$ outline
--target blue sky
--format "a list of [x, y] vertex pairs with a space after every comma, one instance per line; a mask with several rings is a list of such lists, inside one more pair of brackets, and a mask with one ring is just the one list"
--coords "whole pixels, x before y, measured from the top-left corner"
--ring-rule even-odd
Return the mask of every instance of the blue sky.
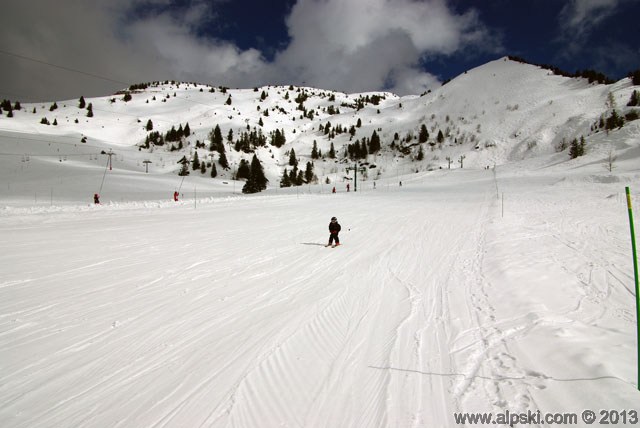
[[418, 94], [437, 87], [444, 80], [504, 55], [516, 55], [536, 63], [552, 64], [570, 72], [585, 68], [598, 70], [615, 80], [640, 67], [640, 0], [277, 0], [273, 1], [243, 0], [26, 0], [4, 4], [0, 24], [0, 97], [27, 101], [61, 99], [109, 94], [133, 83], [171, 79], [246, 88], [271, 84], [305, 85], [348, 92], [387, 90], [401, 94]]

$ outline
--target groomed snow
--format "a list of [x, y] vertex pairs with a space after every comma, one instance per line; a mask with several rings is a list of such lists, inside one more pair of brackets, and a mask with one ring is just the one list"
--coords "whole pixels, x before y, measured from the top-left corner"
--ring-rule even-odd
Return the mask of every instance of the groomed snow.
[[[137, 151], [138, 133], [128, 145], [115, 143], [136, 125], [121, 126], [98, 111], [95, 128], [82, 124], [90, 142], [80, 144], [73, 128], [39, 128], [28, 110], [0, 120], [0, 427], [455, 427], [454, 412], [575, 412], [604, 409], [638, 410], [635, 297], [625, 186], [631, 187], [635, 219], [640, 217], [640, 127], [635, 120], [620, 130], [590, 134], [586, 156], [573, 160], [552, 148], [561, 138], [579, 136], [603, 110], [607, 91], [598, 86], [571, 87], [545, 110], [543, 97], [574, 81], [553, 78], [526, 108], [527, 91], [515, 96], [518, 108], [505, 109], [505, 100], [460, 129], [470, 132], [482, 121], [482, 143], [495, 136], [497, 147], [445, 147], [420, 164], [387, 151], [372, 159], [383, 172], [358, 182], [358, 192], [345, 192], [344, 165], [322, 160], [315, 165], [322, 184], [280, 190], [276, 181], [286, 160], [284, 149], [311, 150], [312, 125], [284, 122], [300, 136], [270, 158], [259, 148], [271, 182], [268, 191], [247, 197], [240, 192], [243, 182], [192, 174], [183, 181], [175, 172], [180, 153]], [[365, 117], [365, 134], [387, 122], [398, 128], [417, 125], [430, 108], [422, 97], [396, 99], [390, 96], [379, 115], [374, 111], [343, 113]], [[476, 71], [476, 82], [486, 82], [502, 72], [506, 83], [524, 69], [533, 86], [546, 82], [546, 73], [500, 61]], [[454, 90], [467, 91], [472, 71], [435, 92], [430, 102], [440, 118], [450, 108], [440, 97], [467, 105]], [[340, 248], [325, 248], [329, 218], [337, 215], [342, 227]], [[427, 170], [427, 164], [467, 152], [465, 168]], [[184, 123], [188, 115], [177, 103], [174, 110], [156, 113], [155, 122]], [[234, 92], [234, 107], [253, 111], [254, 90]], [[577, 93], [586, 107], [572, 111], [560, 102]], [[611, 86], [621, 101], [630, 93], [629, 81]], [[110, 172], [100, 149], [118, 151]], [[202, 139], [211, 124], [190, 123]], [[609, 152], [617, 156], [612, 173], [604, 169]], [[92, 205], [92, 194], [100, 189], [103, 204]], [[476, 113], [496, 104], [487, 98]], [[148, 175], [141, 161], [153, 158]], [[180, 189], [180, 202], [170, 200], [175, 189]]]
[[[315, 426], [452, 426], [454, 411], [580, 411], [586, 408], [632, 409], [637, 405], [634, 298], [624, 184], [640, 185], [638, 174], [618, 174], [607, 180], [594, 168], [569, 175], [552, 170], [522, 173], [515, 168], [446, 171], [406, 176], [401, 188], [395, 182], [354, 193], [313, 193], [211, 198], [175, 204], [147, 205], [132, 203], [3, 214], [0, 298], [1, 353], [0, 418], [4, 427], [87, 426]], [[341, 248], [325, 248], [327, 222], [335, 214], [343, 225]]]

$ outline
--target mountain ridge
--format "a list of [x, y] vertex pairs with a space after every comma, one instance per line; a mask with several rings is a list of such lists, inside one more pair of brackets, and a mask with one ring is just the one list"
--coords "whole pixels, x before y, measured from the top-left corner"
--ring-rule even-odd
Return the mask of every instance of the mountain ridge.
[[[559, 76], [551, 70], [503, 57], [465, 72], [430, 93], [400, 97], [388, 92], [369, 92], [352, 94], [308, 87], [266, 86], [249, 89], [232, 89], [194, 83], [170, 82], [134, 85], [114, 96], [83, 99], [86, 107], [80, 108], [81, 100], [69, 100], [46, 103], [27, 103], [12, 111], [14, 117], [0, 116], [0, 132], [31, 134], [32, 139], [48, 141], [55, 139], [81, 145], [78, 154], [97, 149], [101, 152], [112, 150], [129, 153], [133, 159], [125, 168], [138, 169], [142, 158], [163, 156], [164, 167], [153, 173], [174, 174], [180, 170], [179, 158], [193, 159], [194, 153], [206, 161], [204, 172], [191, 171], [192, 175], [208, 176], [212, 164], [220, 161], [220, 156], [211, 150], [210, 132], [219, 125], [225, 141], [230, 169], [218, 168], [218, 180], [233, 179], [242, 160], [249, 161], [255, 153], [265, 169], [271, 187], [278, 186], [285, 169], [293, 168], [288, 161], [293, 148], [301, 170], [307, 162], [313, 162], [317, 180], [329, 183], [349, 179], [344, 166], [357, 161], [372, 166], [365, 177], [375, 179], [399, 174], [398, 168], [405, 172], [465, 167], [485, 168], [539, 156], [566, 156], [569, 140], [585, 137], [588, 151], [603, 152], [601, 146], [611, 144], [609, 133], [603, 134], [593, 126], [617, 108], [624, 114], [638, 108], [625, 106], [635, 88], [629, 78], [610, 84], [589, 83], [588, 79]], [[154, 144], [142, 148], [151, 131], [165, 136], [169, 131], [189, 124], [190, 135], [182, 138], [182, 149], [172, 143]], [[368, 145], [375, 132], [382, 142], [379, 151], [364, 155], [356, 150]], [[250, 141], [240, 151], [233, 148], [237, 140], [227, 141], [229, 130], [236, 140], [246, 134]], [[281, 148], [268, 143], [276, 130], [284, 134], [286, 142]], [[629, 121], [625, 137], [634, 135], [638, 127], [637, 121]], [[311, 159], [314, 144], [323, 155], [318, 159]], [[419, 139], [424, 126], [429, 134], [426, 141]], [[335, 159], [327, 158], [332, 146], [337, 154]], [[93, 117], [87, 117], [90, 105]]]

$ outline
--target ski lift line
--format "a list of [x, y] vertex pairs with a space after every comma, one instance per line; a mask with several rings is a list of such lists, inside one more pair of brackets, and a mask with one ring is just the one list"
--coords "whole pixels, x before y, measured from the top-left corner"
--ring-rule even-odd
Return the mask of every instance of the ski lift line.
[[[30, 61], [64, 70], [107, 81], [124, 85], [128, 87], [132, 86], [130, 82], [125, 82], [98, 75], [69, 67], [62, 66], [22, 55], [6, 51], [0, 49], [0, 54], [11, 56], [24, 60]], [[188, 102], [204, 105], [208, 107], [214, 107], [210, 105], [181, 97], [180, 98]], [[103, 110], [97, 109], [95, 110], [102, 111], [107, 111]], [[13, 96], [19, 96], [14, 94]], [[157, 121], [165, 122], [161, 120]]]
[[178, 190], [178, 194], [179, 193], [183, 184], [184, 180], [186, 176], [185, 174], [184, 177], [183, 175], [179, 186], [177, 192]]
[[[103, 148], [96, 146], [90, 144], [78, 142], [76, 137], [64, 135], [60, 135], [44, 134], [40, 133], [32, 134], [24, 133], [8, 129], [4, 129], [0, 128], [0, 132], [10, 132], [11, 134], [6, 135], [2, 135], [2, 136], [19, 140], [36, 141], [58, 144], [66, 145], [75, 144], [73, 145], [81, 144], [85, 147], [90, 147], [99, 149]], [[24, 137], [15, 135], [16, 133], [20, 134], [33, 135], [40, 135], [44, 137], [48, 136], [52, 138], [54, 137], [57, 138], [73, 139], [76, 141], [73, 143], [69, 143], [57, 141], [53, 141], [50, 139], [45, 139]], [[99, 140], [106, 143], [115, 144], [117, 143], [106, 140]]]
[[100, 189], [98, 193], [99, 195], [102, 191], [103, 187], [107, 171], [109, 167], [110, 162], [110, 158], [109, 158], [105, 167], [105, 169], [100, 187]]
[[95, 78], [107, 81], [114, 83], [123, 84], [130, 87], [130, 83], [125, 82], [117, 80], [91, 73], [76, 69], [55, 64], [45, 61], [18, 54], [0, 49], [0, 54], [2, 54], [10, 56], [24, 60], [30, 61], [49, 66], [67, 71], [76, 73]]
[[69, 153], [43, 154], [17, 153], [1, 153], [0, 151], [0, 156], [19, 156], [42, 157], [56, 157], [63, 156], [67, 157], [76, 156], [80, 157], [89, 156], [100, 155], [100, 153], [95, 153], [71, 154]]
[[[52, 141], [48, 139], [31, 138], [19, 136], [15, 136], [16, 131], [5, 129], [0, 128], [0, 132], [5, 131], [15, 133], [10, 135], [4, 135], [4, 137], [12, 138], [22, 140], [33, 141], [37, 141], [56, 144], [65, 145], [72, 145], [77, 146], [77, 144], [82, 144], [82, 147], [88, 147], [102, 150], [105, 148], [85, 143], [77, 142], [76, 137], [63, 135], [55, 136], [51, 134], [44, 134], [38, 133], [34, 135], [38, 135], [47, 136], [58, 138], [74, 139], [76, 142], [73, 143], [69, 142]], [[99, 141], [110, 144], [117, 145], [119, 150], [137, 152], [137, 150], [131, 150], [126, 146], [119, 146], [119, 143], [107, 140], [99, 140]], [[34, 134], [26, 134], [28, 135], [32, 135]]]

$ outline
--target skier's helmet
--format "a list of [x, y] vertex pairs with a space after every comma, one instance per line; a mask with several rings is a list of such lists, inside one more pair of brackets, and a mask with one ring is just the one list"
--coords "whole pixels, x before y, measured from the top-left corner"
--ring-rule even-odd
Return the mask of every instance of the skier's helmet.
[[332, 221], [337, 221], [337, 218], [336, 217], [332, 217], [331, 220]]

